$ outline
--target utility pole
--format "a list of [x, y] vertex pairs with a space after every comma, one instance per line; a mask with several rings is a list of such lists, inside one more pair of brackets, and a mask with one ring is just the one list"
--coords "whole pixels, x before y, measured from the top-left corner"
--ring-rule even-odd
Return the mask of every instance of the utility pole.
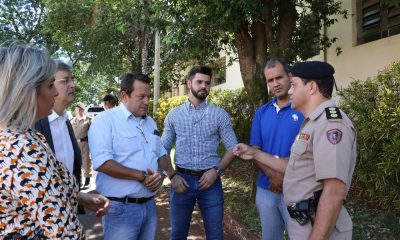
[[155, 48], [154, 67], [154, 87], [153, 91], [154, 95], [153, 100], [153, 117], [154, 115], [154, 114], [157, 110], [157, 105], [160, 95], [160, 40], [159, 31], [156, 31], [155, 36]]

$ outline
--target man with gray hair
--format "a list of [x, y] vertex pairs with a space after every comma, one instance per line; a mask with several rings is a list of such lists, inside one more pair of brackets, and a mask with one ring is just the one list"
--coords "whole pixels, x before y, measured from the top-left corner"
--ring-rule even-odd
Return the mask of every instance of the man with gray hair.
[[40, 120], [36, 123], [35, 128], [45, 136], [48, 143], [58, 159], [65, 165], [70, 172], [72, 172], [77, 179], [79, 184], [81, 184], [81, 168], [82, 162], [81, 153], [70, 122], [68, 119], [68, 115], [66, 109], [67, 106], [74, 101], [75, 97], [74, 92], [75, 92], [76, 82], [72, 77], [72, 71], [70, 66], [61, 60], [57, 60], [57, 70], [54, 76], [55, 79], [54, 84], [59, 96], [55, 96], [55, 101], [52, 114]]

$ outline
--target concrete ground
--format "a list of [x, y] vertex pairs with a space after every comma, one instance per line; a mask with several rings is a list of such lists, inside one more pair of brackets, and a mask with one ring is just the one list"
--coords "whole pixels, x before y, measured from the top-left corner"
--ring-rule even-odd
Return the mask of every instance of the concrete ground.
[[[156, 237], [157, 240], [166, 240], [170, 238], [170, 231], [171, 229], [169, 219], [169, 187], [170, 183], [168, 179], [165, 179], [163, 188], [157, 195], [156, 200], [158, 220], [158, 225]], [[79, 218], [86, 230], [86, 234], [90, 240], [99, 240], [103, 239], [101, 218], [96, 217], [93, 212], [87, 211], [86, 215], [79, 215]], [[192, 218], [188, 239], [191, 240], [200, 240], [205, 239], [205, 235], [203, 227], [203, 223], [199, 209], [195, 208]], [[236, 236], [232, 233], [225, 229], [224, 234], [224, 239], [228, 240], [245, 239], [240, 236]], [[89, 189], [83, 190], [85, 192], [95, 192], [95, 176], [93, 176], [91, 180], [91, 185]]]

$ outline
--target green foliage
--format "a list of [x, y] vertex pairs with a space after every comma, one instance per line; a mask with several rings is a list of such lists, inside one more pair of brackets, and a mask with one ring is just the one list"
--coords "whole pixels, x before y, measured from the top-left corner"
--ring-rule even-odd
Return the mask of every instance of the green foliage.
[[[247, 92], [243, 89], [236, 90], [212, 90], [207, 100], [221, 107], [230, 114], [232, 126], [234, 130], [239, 142], [248, 142], [251, 126], [252, 118], [254, 114], [254, 109], [251, 104], [248, 97]], [[164, 120], [170, 110], [187, 100], [187, 96], [177, 96], [179, 97], [164, 98], [160, 98], [158, 103], [157, 112], [153, 113], [156, 122], [159, 129], [162, 130], [164, 125]]]
[[164, 122], [165, 118], [170, 110], [186, 101], [187, 100], [187, 96], [179, 96], [175, 97], [165, 98], [160, 98], [158, 102], [157, 108], [157, 112], [153, 112], [153, 116], [161, 133], [164, 127]]
[[231, 123], [236, 135], [239, 142], [243, 142], [248, 143], [250, 138], [250, 133], [253, 115], [254, 115], [254, 108], [250, 101], [249, 97], [245, 89], [241, 88], [236, 90], [216, 90], [211, 92], [209, 97], [209, 101], [219, 106], [229, 113], [231, 117]]
[[0, 43], [18, 41], [25, 43], [35, 44], [47, 48], [52, 53], [58, 49], [58, 46], [52, 41], [51, 34], [44, 33], [42, 24], [45, 14], [45, 6], [43, 0], [7, 0], [5, 1], [0, 1]]
[[361, 192], [367, 194], [376, 198], [379, 204], [384, 207], [400, 213], [400, 147], [400, 62], [394, 62], [375, 78], [364, 81], [355, 81], [351, 83], [349, 87], [339, 92], [339, 96], [341, 96], [341, 106], [346, 113], [352, 118], [357, 131], [358, 155], [356, 169], [354, 175], [354, 183]]

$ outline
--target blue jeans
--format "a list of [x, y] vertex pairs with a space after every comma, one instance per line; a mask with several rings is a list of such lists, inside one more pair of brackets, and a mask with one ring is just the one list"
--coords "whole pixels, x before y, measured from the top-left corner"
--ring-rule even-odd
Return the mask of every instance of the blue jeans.
[[142, 204], [130, 203], [124, 203], [110, 200], [110, 207], [108, 213], [103, 218], [103, 231], [105, 240], [112, 240], [116, 239], [121, 240], [150, 240], [155, 238], [157, 223], [156, 207], [154, 198]]
[[177, 173], [185, 179], [189, 186], [188, 192], [182, 193], [178, 193], [174, 192], [173, 188], [170, 189], [170, 206], [171, 236], [171, 240], [186, 240], [188, 235], [192, 214], [196, 201], [197, 201], [203, 218], [206, 237], [209, 240], [223, 239], [223, 228], [222, 224], [223, 218], [223, 194], [222, 185], [220, 177], [217, 178], [214, 184], [207, 189], [203, 190], [198, 190], [199, 181], [199, 177], [190, 176], [179, 173]]
[[256, 200], [256, 204], [260, 219], [262, 230], [262, 240], [278, 240], [283, 239], [284, 234], [285, 224], [287, 227], [288, 223], [289, 214], [283, 199], [283, 194], [274, 193], [266, 189], [260, 188], [262, 187], [257, 187]]

